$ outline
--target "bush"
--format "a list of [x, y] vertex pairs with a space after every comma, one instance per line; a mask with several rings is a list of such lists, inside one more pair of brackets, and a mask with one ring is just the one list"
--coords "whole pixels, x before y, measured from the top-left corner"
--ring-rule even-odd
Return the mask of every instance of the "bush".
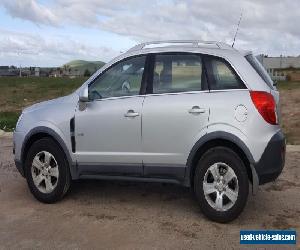
[[19, 115], [19, 113], [17, 112], [0, 112], [0, 129], [5, 131], [9, 132], [13, 131], [17, 122]]
[[88, 77], [92, 75], [91, 74], [89, 70], [87, 68], [84, 72], [84, 77]]

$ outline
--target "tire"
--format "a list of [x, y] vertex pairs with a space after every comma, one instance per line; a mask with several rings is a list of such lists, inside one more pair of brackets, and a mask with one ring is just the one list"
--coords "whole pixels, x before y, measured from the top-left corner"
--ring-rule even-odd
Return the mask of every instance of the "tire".
[[231, 149], [219, 146], [208, 150], [208, 151], [203, 154], [198, 163], [195, 170], [194, 181], [194, 191], [202, 212], [205, 216], [214, 221], [222, 223], [230, 222], [240, 215], [246, 205], [249, 191], [249, 182], [246, 167], [238, 155]]
[[54, 203], [62, 198], [66, 194], [69, 189], [71, 183], [71, 179], [69, 167], [64, 153], [56, 142], [50, 138], [44, 138], [35, 142], [30, 148], [27, 155], [25, 162], [25, 176], [27, 180], [28, 185], [31, 192], [36, 199], [44, 203]]

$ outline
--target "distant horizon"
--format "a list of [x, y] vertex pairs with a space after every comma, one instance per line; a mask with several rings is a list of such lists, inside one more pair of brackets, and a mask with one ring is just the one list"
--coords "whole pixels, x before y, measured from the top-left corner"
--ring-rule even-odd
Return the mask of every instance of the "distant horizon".
[[[101, 62], [105, 64], [106, 62], [99, 60], [85, 60], [79, 59], [76, 59], [69, 61], [61, 65], [57, 66], [47, 66], [31, 65], [21, 65], [21, 68], [37, 67], [42, 68], [54, 68], [63, 67], [65, 65], [75, 61], [84, 61], [90, 63]], [[12, 66], [17, 67], [15, 68], [20, 68], [20, 65], [16, 65], [12, 64], [13, 65], [0, 65], [0, 67], [7, 66], [11, 67]]]
[[[83, 61], [92, 63], [97, 62], [101, 62], [105, 64], [114, 58], [112, 58], [107, 61], [99, 60], [94, 60], [78, 59], [74, 59], [60, 65], [46, 65], [48, 66], [33, 65], [27, 64], [29, 65], [21, 65], [21, 68], [37, 67], [44, 68], [55, 68], [62, 67], [65, 65], [75, 61]], [[282, 56], [283, 58], [286, 57], [286, 58], [291, 57], [300, 57], [300, 55], [280, 55], [276, 56], [264, 54], [258, 54], [255, 56], [261, 55], [268, 56], [266, 57], [272, 58], [276, 58]], [[19, 68], [20, 68], [20, 65], [13, 64], [9, 65], [0, 64], [0, 68], [2, 66], [9, 66], [9, 67], [13, 66]]]

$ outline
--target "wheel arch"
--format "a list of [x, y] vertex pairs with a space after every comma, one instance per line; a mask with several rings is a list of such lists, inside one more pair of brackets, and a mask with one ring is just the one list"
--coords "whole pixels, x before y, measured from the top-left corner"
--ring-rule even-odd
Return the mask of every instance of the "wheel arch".
[[21, 151], [21, 162], [23, 163], [23, 167], [24, 169], [27, 154], [29, 150], [33, 143], [43, 138], [51, 138], [60, 148], [64, 153], [69, 166], [70, 172], [73, 179], [76, 175], [75, 169], [71, 166], [74, 166], [75, 164], [72, 160], [71, 156], [67, 147], [63, 139], [52, 129], [47, 127], [41, 126], [33, 129], [27, 134], [24, 140]]
[[[213, 132], [208, 134], [207, 134], [197, 141], [190, 152], [187, 162], [187, 170], [185, 180], [187, 186], [193, 186], [193, 182], [195, 170], [198, 162], [202, 155], [208, 150], [214, 147], [218, 146], [222, 146], [227, 147], [231, 149], [236, 153], [237, 153], [244, 163], [245, 164], [249, 180], [253, 183], [253, 166], [254, 160], [252, 156], [250, 151], [243, 141], [236, 136], [230, 133], [226, 132]], [[254, 184], [257, 182], [254, 180]]]

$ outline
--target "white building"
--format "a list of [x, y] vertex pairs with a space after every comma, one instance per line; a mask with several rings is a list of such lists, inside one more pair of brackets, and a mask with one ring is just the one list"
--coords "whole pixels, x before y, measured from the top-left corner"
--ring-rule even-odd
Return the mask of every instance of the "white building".
[[267, 71], [273, 80], [286, 80], [287, 76], [288, 75], [293, 71], [299, 71], [300, 69], [300, 56], [296, 57], [282, 57], [284, 56], [276, 57], [267, 57], [263, 55], [259, 55], [260, 56], [257, 56], [258, 60], [260, 61]]
[[39, 67], [35, 67], [34, 71], [34, 75], [37, 77], [41, 76], [40, 75], [40, 68]]

